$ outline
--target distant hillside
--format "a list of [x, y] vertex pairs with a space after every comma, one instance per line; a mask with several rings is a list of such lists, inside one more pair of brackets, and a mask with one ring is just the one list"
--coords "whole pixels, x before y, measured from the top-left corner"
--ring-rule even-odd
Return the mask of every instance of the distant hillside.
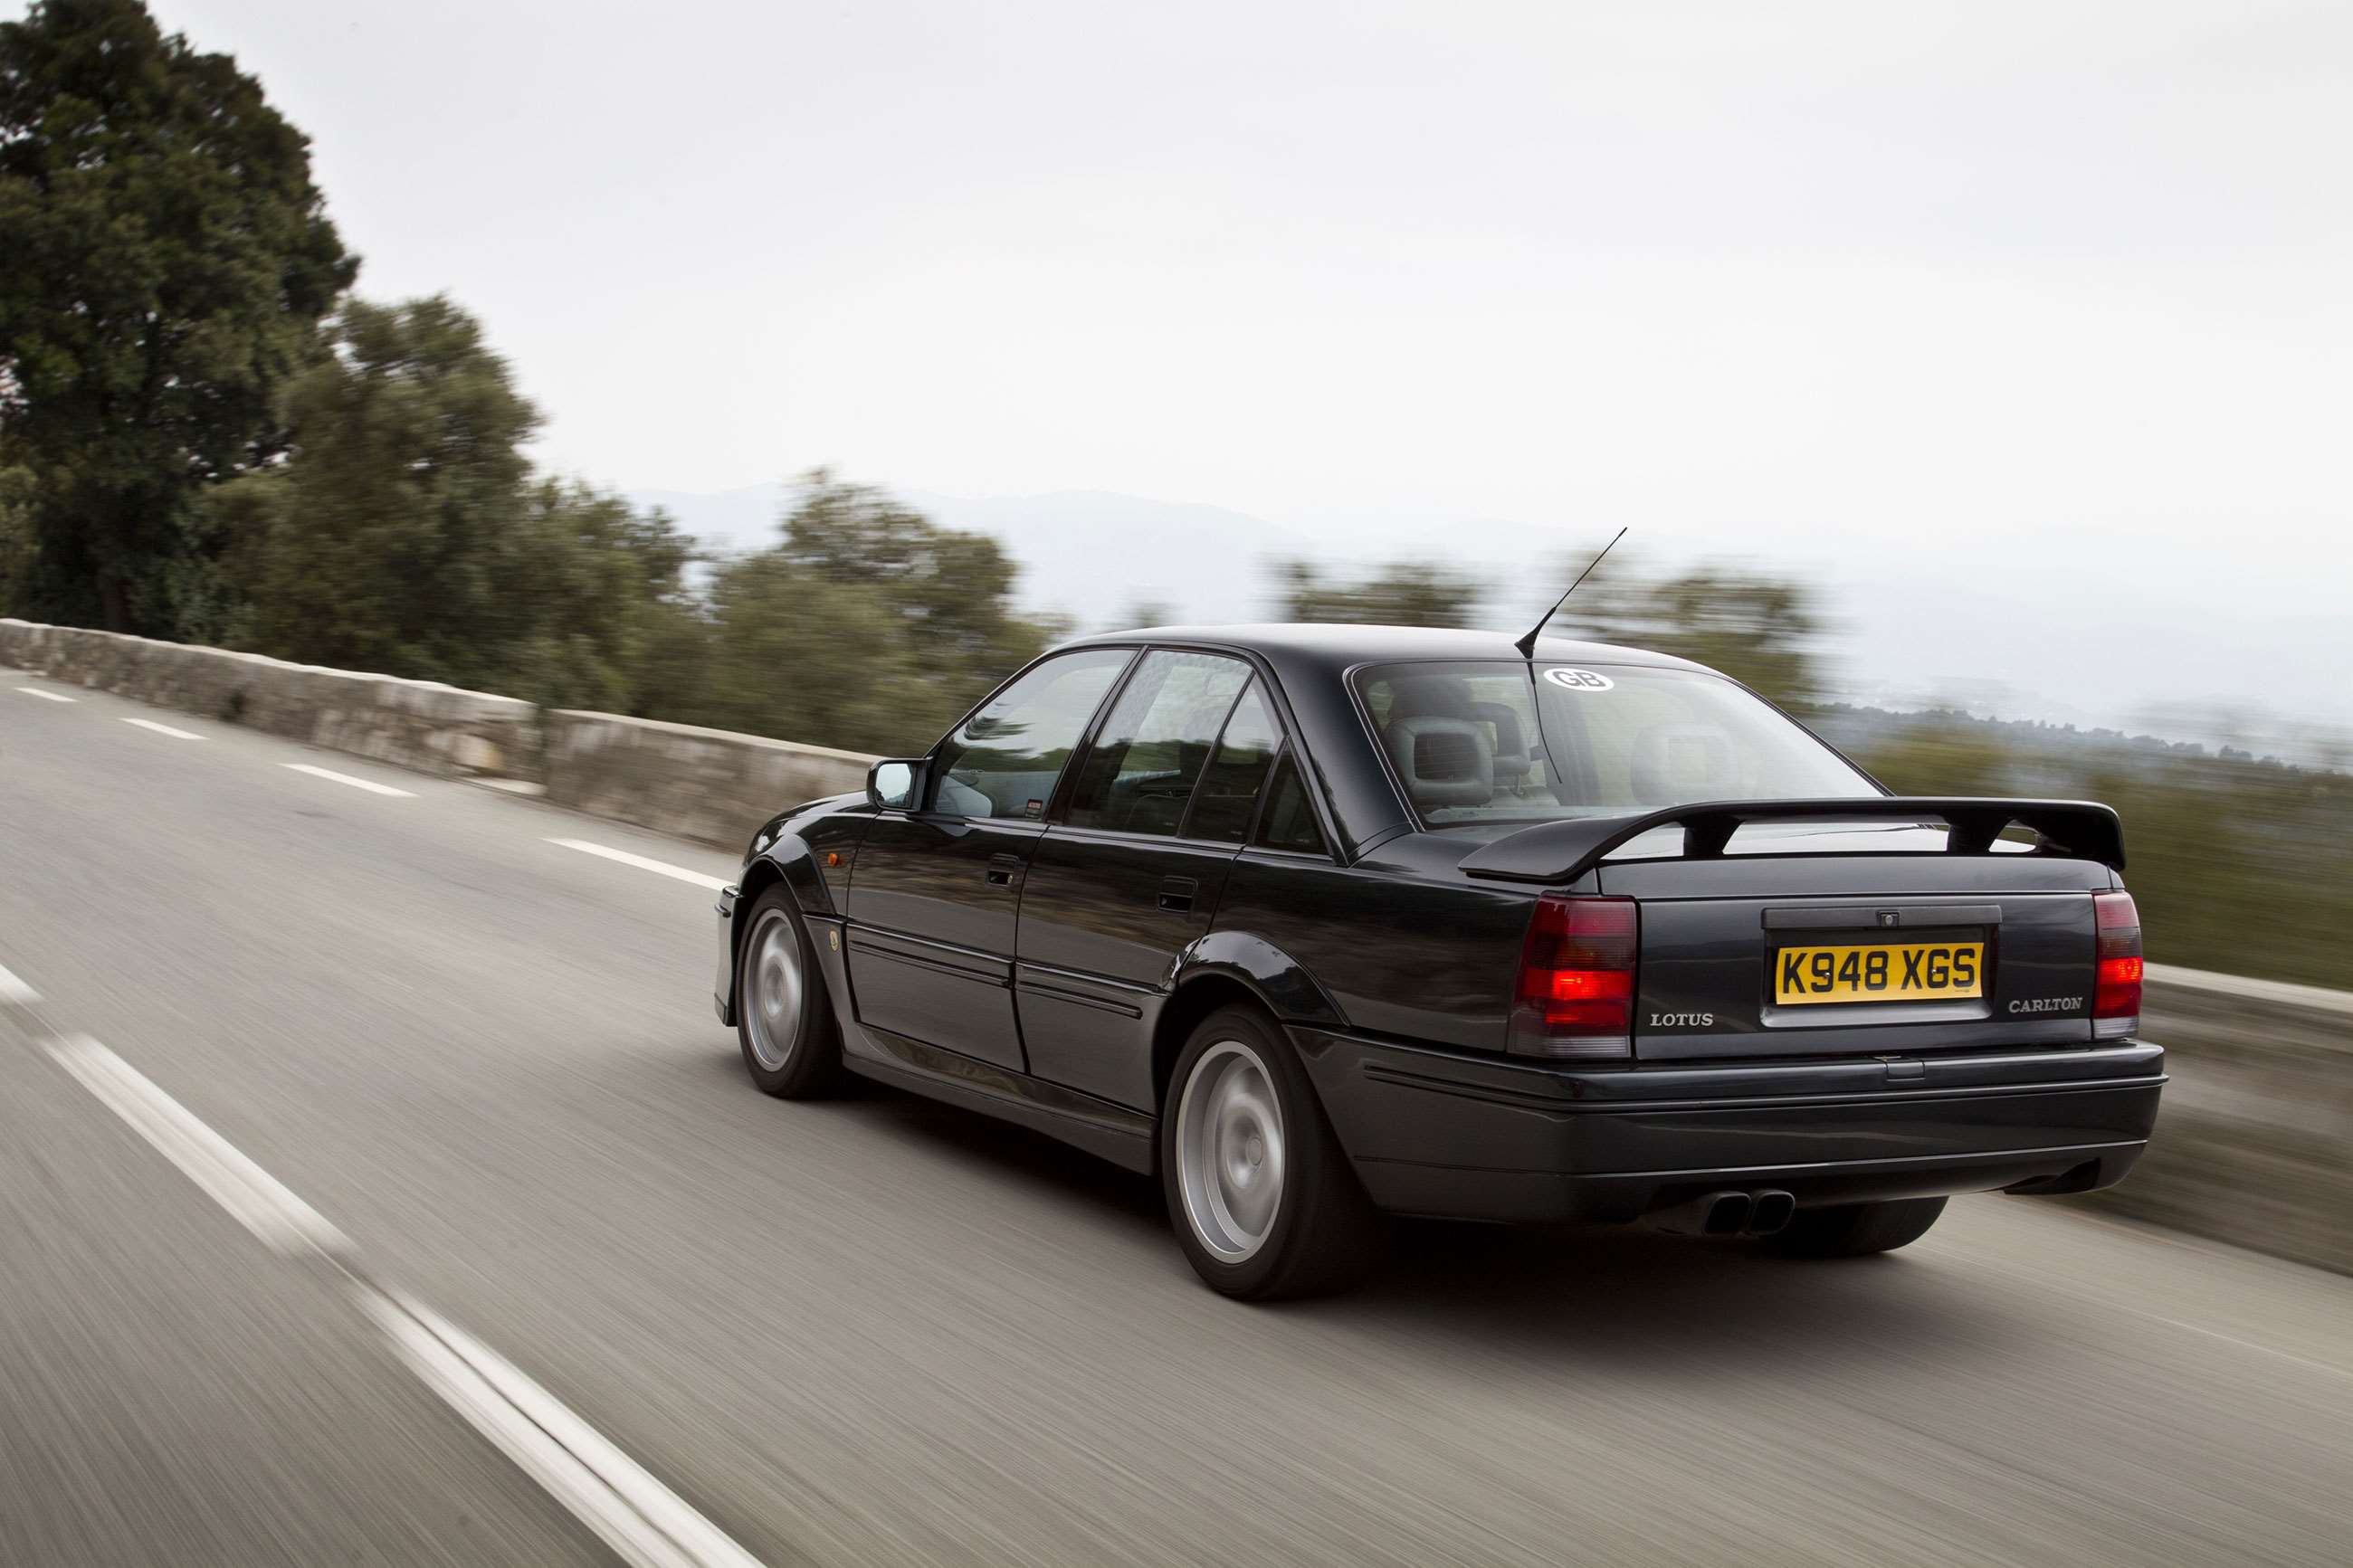
[[2072, 763], [2091, 756], [2105, 757], [2110, 766], [2161, 768], [2168, 762], [2209, 760], [2332, 777], [2330, 768], [2224, 744], [2215, 745], [2106, 727], [2088, 727], [2035, 720], [1983, 718], [1951, 709], [1902, 710], [1834, 701], [1807, 707], [1800, 714], [1810, 728], [1841, 749], [1858, 755], [1894, 741], [1927, 732], [1968, 739], [2025, 764], [2035, 759], [2063, 759]]

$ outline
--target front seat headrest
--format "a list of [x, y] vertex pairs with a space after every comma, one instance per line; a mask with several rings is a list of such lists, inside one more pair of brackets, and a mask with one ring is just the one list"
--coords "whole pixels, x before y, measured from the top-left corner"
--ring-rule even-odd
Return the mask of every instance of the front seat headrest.
[[1517, 784], [1534, 772], [1532, 748], [1526, 743], [1517, 714], [1511, 706], [1503, 702], [1470, 702], [1471, 715], [1493, 727], [1495, 775], [1508, 784]]
[[1384, 736], [1386, 747], [1415, 807], [1424, 810], [1484, 805], [1493, 799], [1496, 762], [1492, 744], [1482, 724], [1465, 719], [1430, 716], [1394, 718]]

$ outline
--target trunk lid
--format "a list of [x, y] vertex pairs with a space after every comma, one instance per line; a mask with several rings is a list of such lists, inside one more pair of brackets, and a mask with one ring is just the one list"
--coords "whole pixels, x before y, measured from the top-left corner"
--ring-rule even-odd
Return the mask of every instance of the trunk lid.
[[2078, 1047], [2092, 1044], [2096, 940], [2092, 893], [2116, 885], [2109, 868], [2094, 860], [2019, 852], [1949, 855], [1942, 829], [1872, 827], [1744, 828], [1715, 858], [1614, 859], [1597, 868], [1598, 890], [1638, 900], [1641, 929], [1632, 1040], [1636, 1060], [1910, 1054], [1999, 1047]]

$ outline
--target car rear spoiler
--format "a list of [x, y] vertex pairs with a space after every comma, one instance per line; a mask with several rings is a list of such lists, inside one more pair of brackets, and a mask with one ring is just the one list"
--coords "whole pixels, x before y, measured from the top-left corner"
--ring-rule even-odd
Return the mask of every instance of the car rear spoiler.
[[2049, 852], [2096, 861], [2121, 871], [2125, 863], [2120, 821], [2112, 807], [2092, 802], [1994, 798], [1887, 796], [1824, 799], [1701, 802], [1637, 816], [1562, 820], [1534, 825], [1482, 847], [1460, 863], [1464, 873], [1484, 879], [1548, 883], [1572, 881], [1599, 865], [1609, 853], [1639, 836], [1664, 826], [1683, 828], [1683, 858], [1720, 857], [1736, 831], [1746, 823], [1805, 819], [1938, 821], [1949, 826], [1947, 853], [1987, 854], [2001, 832], [2015, 825], [2034, 831]]

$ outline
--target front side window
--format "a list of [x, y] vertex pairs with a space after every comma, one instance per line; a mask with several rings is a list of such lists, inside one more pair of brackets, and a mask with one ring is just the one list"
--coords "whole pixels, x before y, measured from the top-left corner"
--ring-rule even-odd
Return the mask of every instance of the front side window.
[[1875, 797], [1880, 792], [1863, 774], [1763, 700], [1723, 678], [1697, 670], [1634, 666], [1496, 663], [1389, 665], [1359, 671], [1356, 685], [1377, 741], [1425, 826], [1635, 814], [1709, 800]]
[[1006, 688], [946, 739], [939, 748], [934, 809], [951, 816], [1041, 820], [1064, 764], [1111, 685], [1133, 657], [1132, 648], [1083, 649], [1048, 659]]
[[1176, 835], [1216, 740], [1251, 671], [1242, 660], [1214, 655], [1159, 649], [1145, 656], [1116, 700], [1079, 772], [1067, 817], [1071, 826], [1166, 836]]

